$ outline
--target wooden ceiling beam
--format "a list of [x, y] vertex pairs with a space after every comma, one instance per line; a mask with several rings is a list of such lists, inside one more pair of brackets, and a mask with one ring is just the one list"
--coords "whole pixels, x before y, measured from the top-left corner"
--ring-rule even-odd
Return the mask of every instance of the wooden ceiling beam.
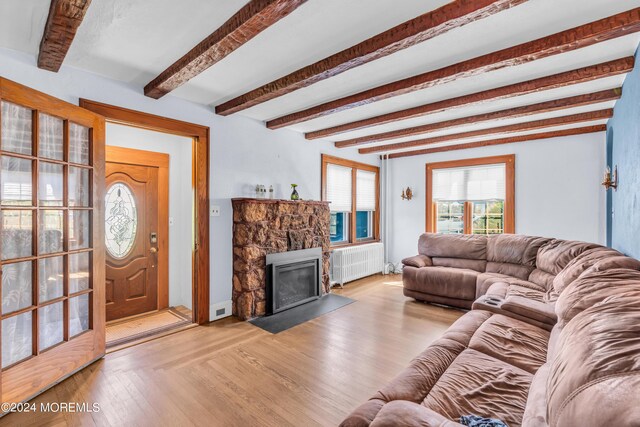
[[190, 80], [224, 58], [257, 35], [291, 13], [307, 0], [251, 0], [219, 28], [193, 48], [145, 86], [144, 91], [145, 95], [153, 98], [158, 99]]
[[414, 18], [349, 48], [293, 72], [222, 104], [216, 107], [216, 113], [225, 116], [251, 107], [311, 85], [372, 61], [376, 60], [438, 36], [446, 32], [520, 4], [528, 0], [456, 0], [437, 9]]
[[305, 133], [306, 139], [317, 139], [366, 128], [441, 112], [449, 109], [525, 95], [542, 91], [557, 89], [575, 84], [583, 83], [627, 73], [633, 70], [635, 61], [633, 56], [620, 59], [571, 71], [488, 90], [419, 106], [344, 124], [311, 132]]
[[585, 127], [554, 131], [518, 136], [461, 144], [404, 152], [392, 153], [387, 157], [390, 159], [421, 155], [460, 150], [505, 144], [522, 142], [569, 136], [600, 132], [606, 132], [606, 125], [596, 125]]
[[475, 137], [538, 130], [544, 128], [609, 119], [613, 116], [613, 109], [608, 109], [597, 111], [570, 115], [509, 125], [440, 136], [396, 143], [358, 149], [359, 154], [366, 154], [378, 152], [384, 152], [446, 142]]
[[640, 7], [619, 14], [545, 37], [435, 70], [390, 83], [331, 101], [268, 121], [267, 128], [276, 129], [307, 121], [393, 97], [436, 86], [456, 80], [475, 76], [502, 68], [520, 65], [555, 55], [572, 51], [640, 31]]
[[519, 118], [539, 114], [616, 100], [621, 97], [622, 89], [617, 88], [602, 91], [534, 104], [487, 113], [418, 126], [350, 139], [336, 142], [335, 147], [343, 148], [384, 141], [404, 137], [418, 135], [440, 130], [494, 120]]
[[50, 6], [49, 13], [40, 45], [37, 64], [39, 68], [54, 72], [58, 72], [75, 37], [78, 28], [82, 22], [87, 11], [91, 3], [91, 0], [52, 0]]

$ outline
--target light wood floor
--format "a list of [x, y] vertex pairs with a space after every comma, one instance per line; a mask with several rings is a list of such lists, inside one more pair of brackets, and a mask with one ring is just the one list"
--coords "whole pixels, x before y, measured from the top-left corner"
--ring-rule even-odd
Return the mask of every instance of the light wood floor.
[[107, 353], [119, 350], [136, 345], [196, 326], [191, 322], [192, 316], [192, 311], [183, 306], [179, 306], [134, 316], [128, 318], [107, 322], [106, 329], [106, 339]]
[[36, 398], [34, 402], [96, 402], [100, 404], [100, 412], [89, 414], [10, 414], [0, 420], [0, 424], [15, 426], [94, 426], [291, 426], [336, 425], [354, 408], [367, 399], [382, 385], [391, 379], [431, 342], [439, 337], [463, 312], [415, 302], [403, 296], [399, 276], [376, 276], [348, 284], [335, 292], [356, 299], [355, 303], [276, 335], [272, 335], [248, 323], [228, 318], [113, 353]]

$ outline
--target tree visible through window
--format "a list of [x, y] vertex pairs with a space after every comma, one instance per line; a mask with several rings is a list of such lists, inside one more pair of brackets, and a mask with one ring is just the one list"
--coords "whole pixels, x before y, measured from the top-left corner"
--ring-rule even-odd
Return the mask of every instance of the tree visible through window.
[[427, 211], [427, 231], [449, 234], [498, 234], [514, 232], [514, 209], [513, 205], [514, 193], [514, 156], [500, 156], [489, 158], [427, 164], [427, 206], [432, 206]]

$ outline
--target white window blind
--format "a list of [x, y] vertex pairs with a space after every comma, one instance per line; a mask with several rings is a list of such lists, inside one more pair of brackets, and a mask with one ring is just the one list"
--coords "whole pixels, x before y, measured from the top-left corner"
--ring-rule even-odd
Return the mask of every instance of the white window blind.
[[356, 211], [375, 211], [376, 207], [376, 174], [373, 172], [357, 170], [356, 177]]
[[497, 199], [501, 200], [505, 198], [506, 174], [505, 164], [495, 164], [461, 168], [439, 169], [433, 170], [432, 181], [433, 200], [437, 201], [476, 200], [492, 200]]
[[327, 199], [330, 203], [330, 210], [333, 212], [350, 212], [352, 209], [352, 175], [351, 168], [331, 164], [327, 164], [326, 191], [326, 195]]

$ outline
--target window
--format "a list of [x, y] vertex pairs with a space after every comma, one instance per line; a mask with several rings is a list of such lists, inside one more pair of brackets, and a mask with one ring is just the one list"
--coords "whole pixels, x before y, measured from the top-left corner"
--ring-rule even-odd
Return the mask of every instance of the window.
[[330, 240], [333, 245], [340, 245], [377, 240], [379, 217], [378, 207], [379, 195], [379, 168], [374, 166], [350, 161], [330, 156], [322, 155], [322, 189], [323, 199], [330, 202], [331, 215], [330, 222]]
[[511, 233], [515, 232], [514, 195], [515, 155], [482, 158], [427, 164], [426, 170], [427, 190], [427, 231], [449, 234], [494, 234]]

